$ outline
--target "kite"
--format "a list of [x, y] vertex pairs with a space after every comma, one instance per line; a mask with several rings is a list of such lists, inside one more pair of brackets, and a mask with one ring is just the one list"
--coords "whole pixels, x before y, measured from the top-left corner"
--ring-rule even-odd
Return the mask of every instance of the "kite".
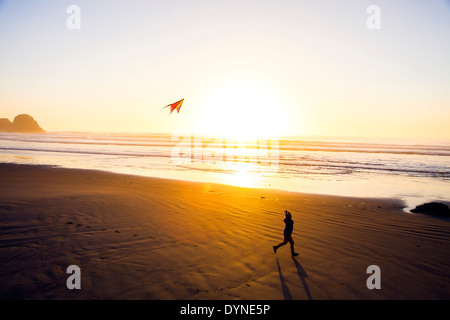
[[169, 107], [170, 107], [170, 112], [169, 116], [176, 108], [177, 112], [178, 113], [179, 113], [181, 106], [184, 100], [184, 99], [181, 100], [176, 102], [172, 104], [166, 105], [168, 106], [163, 107], [163, 109]]

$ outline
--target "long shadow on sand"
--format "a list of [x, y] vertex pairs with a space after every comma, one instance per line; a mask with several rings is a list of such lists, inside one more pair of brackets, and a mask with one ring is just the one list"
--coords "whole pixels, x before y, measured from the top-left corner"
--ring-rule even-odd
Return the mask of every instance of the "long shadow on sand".
[[[296, 266], [298, 275], [302, 283], [306, 293], [308, 300], [312, 300], [312, 297], [308, 286], [306, 282], [305, 278], [307, 278], [307, 274], [306, 272], [298, 261], [293, 257], [293, 259], [295, 266]], [[280, 281], [282, 291], [284, 298], [284, 300], [293, 300], [292, 296], [288, 287], [286, 283], [279, 263], [278, 258], [276, 258], [277, 265]]]
[[279, 274], [282, 291], [283, 292], [284, 300], [293, 300], [290, 291], [285, 282], [284, 277], [282, 273], [278, 259], [276, 258], [277, 265]]
[[294, 256], [293, 259], [295, 266], [296, 266], [299, 277], [302, 282], [304, 288], [307, 296], [309, 300], [312, 300], [312, 297], [308, 286], [306, 282], [305, 278], [307, 278], [307, 274], [306, 272], [301, 265], [296, 259]]

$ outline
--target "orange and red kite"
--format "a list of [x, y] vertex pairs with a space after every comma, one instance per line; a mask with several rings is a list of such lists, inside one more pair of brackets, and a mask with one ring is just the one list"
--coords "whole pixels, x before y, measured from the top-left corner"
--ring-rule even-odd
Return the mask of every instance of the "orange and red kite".
[[168, 106], [163, 107], [163, 109], [169, 107], [170, 107], [170, 112], [169, 116], [176, 108], [177, 112], [178, 113], [179, 113], [181, 106], [184, 100], [184, 99], [181, 100], [176, 102], [172, 104], [166, 105]]

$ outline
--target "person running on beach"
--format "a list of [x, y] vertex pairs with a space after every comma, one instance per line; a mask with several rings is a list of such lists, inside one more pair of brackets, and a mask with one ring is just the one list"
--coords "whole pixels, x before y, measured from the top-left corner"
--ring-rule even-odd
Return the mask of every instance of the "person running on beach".
[[292, 257], [297, 256], [299, 255], [294, 250], [294, 242], [292, 238], [293, 227], [294, 221], [292, 220], [292, 216], [290, 212], [286, 210], [284, 212], [286, 216], [284, 220], [285, 224], [284, 235], [284, 241], [277, 245], [272, 247], [275, 253], [276, 253], [278, 248], [282, 246], [283, 246], [289, 242], [290, 244], [291, 251]]

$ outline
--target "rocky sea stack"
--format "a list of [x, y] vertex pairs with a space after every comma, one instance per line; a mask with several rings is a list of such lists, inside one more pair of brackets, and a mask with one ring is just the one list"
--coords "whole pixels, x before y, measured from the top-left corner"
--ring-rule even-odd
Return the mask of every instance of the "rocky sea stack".
[[11, 128], [12, 124], [12, 122], [8, 119], [4, 118], [0, 118], [0, 132], [6, 132]]
[[8, 119], [4, 118], [0, 118], [0, 132], [12, 132], [33, 133], [46, 133], [46, 131], [41, 128], [37, 122], [33, 117], [27, 114], [20, 114], [13, 119], [15, 120], [11, 123]]

